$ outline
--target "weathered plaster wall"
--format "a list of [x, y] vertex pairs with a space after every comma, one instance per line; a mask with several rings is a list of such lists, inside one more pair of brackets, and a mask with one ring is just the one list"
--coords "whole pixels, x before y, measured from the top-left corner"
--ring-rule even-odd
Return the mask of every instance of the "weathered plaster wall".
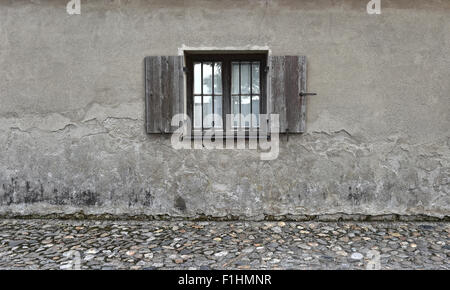
[[[82, 1], [81, 15], [68, 16], [65, 11], [66, 1], [0, 1], [0, 214], [38, 214], [83, 212], [139, 215], [199, 216], [256, 218], [284, 215], [296, 216], [341, 213], [371, 215], [384, 214], [450, 216], [450, 1], [382, 1], [382, 15], [367, 15], [365, 0], [315, 1]], [[319, 95], [308, 99], [306, 134], [282, 140], [279, 159], [262, 162], [254, 150], [229, 151], [172, 150], [169, 137], [145, 135], [144, 127], [143, 58], [148, 55], [176, 55], [183, 45], [192, 47], [267, 46], [274, 55], [306, 55], [308, 60], [308, 88]]]

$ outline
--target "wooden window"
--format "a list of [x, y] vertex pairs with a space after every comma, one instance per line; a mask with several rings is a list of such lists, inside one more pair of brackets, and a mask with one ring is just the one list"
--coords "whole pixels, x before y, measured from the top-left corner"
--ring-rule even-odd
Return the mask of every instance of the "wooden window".
[[198, 61], [193, 63], [193, 72], [194, 76], [193, 91], [193, 117], [192, 117], [194, 129], [222, 128], [222, 103], [223, 99], [222, 80], [222, 62], [218, 61]]
[[[279, 114], [279, 133], [301, 133], [305, 131], [306, 123], [306, 96], [300, 92], [306, 92], [306, 58], [302, 56], [269, 56], [259, 53], [239, 54], [235, 53], [225, 54], [206, 54], [186, 53], [185, 58], [185, 68], [183, 64], [183, 56], [150, 56], [145, 58], [145, 90], [146, 112], [146, 129], [148, 133], [171, 133], [177, 128], [170, 125], [172, 118], [175, 114], [187, 113], [191, 120], [192, 130], [223, 130], [226, 126], [226, 114], [240, 114], [241, 118], [235, 119], [229, 125], [236, 130], [241, 129], [248, 131], [262, 129], [261, 122], [266, 122], [270, 119], [248, 118], [248, 116], [258, 116], [262, 114]], [[185, 98], [184, 89], [186, 83], [186, 107], [184, 102]]]
[[267, 55], [263, 54], [188, 54], [186, 58], [187, 74], [187, 113], [193, 123], [193, 130], [203, 130], [208, 129], [223, 130], [226, 123], [226, 114], [236, 115], [231, 125], [235, 128], [250, 130], [259, 128], [259, 114], [266, 113], [266, 77], [265, 72]]
[[233, 61], [231, 64], [232, 67], [231, 72], [231, 112], [234, 116], [232, 126], [234, 128], [259, 128], [260, 97], [261, 95], [260, 87], [261, 81], [261, 61]]

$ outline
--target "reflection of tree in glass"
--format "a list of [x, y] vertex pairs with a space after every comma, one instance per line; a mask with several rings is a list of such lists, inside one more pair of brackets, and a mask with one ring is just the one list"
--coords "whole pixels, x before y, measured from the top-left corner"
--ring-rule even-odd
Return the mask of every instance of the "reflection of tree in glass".
[[[214, 93], [217, 94], [222, 94], [222, 68], [221, 63], [215, 63], [214, 66]], [[203, 75], [203, 89], [204, 93], [206, 92], [210, 92], [212, 80], [212, 75], [208, 73], [210, 72], [208, 71], [204, 70]]]
[[250, 93], [250, 89], [251, 81], [250, 77], [251, 71], [251, 63], [248, 62], [244, 62], [242, 63], [241, 64], [240, 72], [241, 76], [240, 75], [241, 92], [242, 94], [246, 94]]
[[[260, 67], [259, 62], [252, 62], [254, 63], [246, 62], [241, 62], [240, 67], [240, 90], [242, 94], [250, 94], [250, 86], [252, 86], [252, 94], [259, 94], [259, 81]], [[233, 69], [232, 73], [234, 74], [233, 79], [233, 93], [238, 94], [239, 92], [239, 63], [233, 63]]]
[[253, 93], [259, 93], [259, 82], [260, 68], [259, 63], [254, 63], [252, 66], [253, 71], [252, 72], [252, 89]]
[[203, 91], [204, 93], [209, 92], [210, 92], [211, 80], [211, 75], [206, 76], [205, 74], [203, 77]]
[[214, 92], [217, 93], [221, 94], [222, 90], [222, 68], [221, 63], [215, 63], [214, 68]]

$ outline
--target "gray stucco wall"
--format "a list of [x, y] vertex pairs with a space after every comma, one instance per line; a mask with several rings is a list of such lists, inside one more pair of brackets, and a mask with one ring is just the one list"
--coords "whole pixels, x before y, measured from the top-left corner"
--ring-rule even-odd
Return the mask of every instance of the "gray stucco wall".
[[[339, 1], [100, 1], [82, 1], [81, 15], [68, 15], [65, 10], [67, 1], [0, 1], [0, 214], [38, 214], [83, 212], [87, 214], [117, 214], [183, 217], [207, 216], [258, 219], [267, 216], [285, 216], [326, 215], [339, 213], [369, 215], [385, 214], [450, 216], [450, 1], [394, 1], [382, 0], [382, 15], [367, 15], [365, 0]], [[146, 135], [144, 128], [144, 103], [143, 58], [148, 55], [176, 55], [182, 45], [190, 47], [268, 47], [273, 55], [306, 55], [308, 60], [308, 89], [319, 94], [307, 100], [307, 133], [300, 136], [290, 136], [289, 142], [282, 138], [279, 158], [272, 161], [261, 161], [255, 150], [172, 150], [169, 137]]]

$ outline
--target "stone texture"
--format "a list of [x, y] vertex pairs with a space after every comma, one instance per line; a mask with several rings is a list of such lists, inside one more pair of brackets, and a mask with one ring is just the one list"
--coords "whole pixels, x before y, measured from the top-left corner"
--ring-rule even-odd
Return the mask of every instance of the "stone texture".
[[[91, 221], [30, 220], [0, 220], [0, 269], [142, 269], [368, 269], [372, 265], [380, 269], [450, 269], [450, 223], [357, 223], [287, 222], [282, 233], [274, 233], [271, 229], [273, 225], [260, 222], [179, 222]], [[309, 229], [308, 233], [302, 233], [299, 226]], [[216, 235], [224, 237], [220, 242], [213, 239]], [[386, 251], [387, 246], [397, 249]], [[149, 236], [153, 236], [151, 241], [145, 239]], [[303, 245], [312, 245], [303, 247], [296, 245]]]

